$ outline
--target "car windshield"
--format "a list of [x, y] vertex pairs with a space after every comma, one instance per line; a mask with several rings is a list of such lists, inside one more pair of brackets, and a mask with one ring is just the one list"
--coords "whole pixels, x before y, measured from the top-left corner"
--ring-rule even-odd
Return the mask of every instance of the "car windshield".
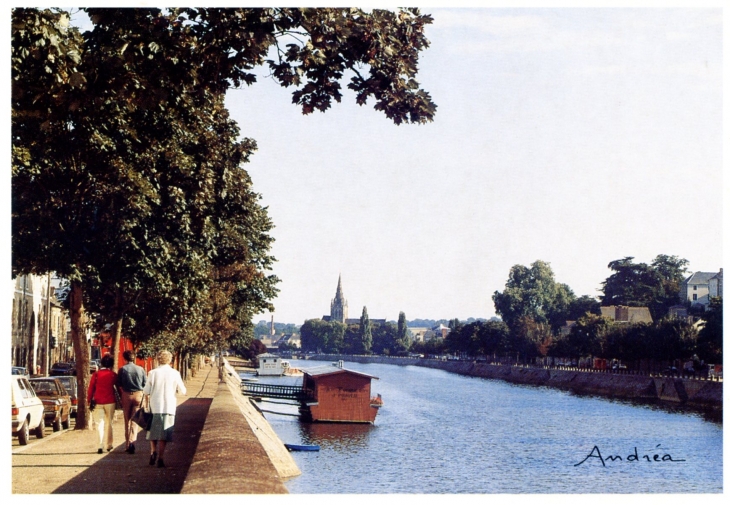
[[46, 395], [53, 394], [57, 393], [57, 388], [55, 383], [47, 381], [31, 381], [34, 389], [38, 395]]

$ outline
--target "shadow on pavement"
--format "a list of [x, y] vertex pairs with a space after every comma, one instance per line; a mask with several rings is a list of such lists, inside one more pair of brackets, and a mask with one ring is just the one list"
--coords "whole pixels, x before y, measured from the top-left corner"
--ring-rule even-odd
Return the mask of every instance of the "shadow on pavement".
[[[145, 440], [146, 432], [140, 431], [136, 445], [136, 453], [132, 455], [125, 453], [123, 444], [104, 456], [90, 467], [54, 490], [52, 494], [135, 494], [158, 493], [180, 493], [197, 447], [198, 443], [212, 399], [208, 398], [188, 398], [177, 407], [174, 440], [165, 447], [165, 469], [149, 465], [149, 443]], [[57, 467], [64, 467], [62, 457]]]

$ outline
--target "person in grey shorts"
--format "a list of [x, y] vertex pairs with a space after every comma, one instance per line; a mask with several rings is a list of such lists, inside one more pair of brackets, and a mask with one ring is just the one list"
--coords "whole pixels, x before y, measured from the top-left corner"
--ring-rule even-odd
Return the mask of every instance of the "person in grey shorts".
[[145, 369], [133, 363], [135, 358], [133, 351], [127, 350], [122, 354], [126, 364], [118, 370], [117, 379], [117, 385], [121, 390], [121, 399], [124, 418], [125, 436], [126, 448], [125, 452], [131, 454], [135, 453], [135, 443], [139, 428], [137, 424], [131, 421], [135, 413], [141, 406], [143, 395], [143, 390], [147, 379]]
[[163, 459], [166, 443], [172, 440], [174, 428], [176, 407], [177, 403], [176, 392], [186, 395], [186, 389], [179, 372], [170, 366], [172, 355], [169, 351], [163, 350], [158, 353], [157, 358], [159, 365], [149, 373], [147, 382], [143, 390], [144, 394], [149, 396], [149, 403], [153, 418], [146, 437], [150, 442], [150, 465], [156, 464], [160, 468], [165, 466]]

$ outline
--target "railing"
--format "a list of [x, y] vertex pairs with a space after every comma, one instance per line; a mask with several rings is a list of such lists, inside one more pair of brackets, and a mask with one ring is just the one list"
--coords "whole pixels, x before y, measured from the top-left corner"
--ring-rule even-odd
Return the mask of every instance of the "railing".
[[245, 381], [241, 383], [241, 389], [243, 394], [249, 396], [256, 396], [270, 398], [287, 399], [301, 401], [306, 400], [308, 396], [306, 390], [301, 386], [276, 385], [268, 384], [249, 383]]
[[[393, 359], [398, 361], [413, 360], [454, 361], [481, 363], [492, 365], [504, 365], [522, 368], [538, 368], [552, 370], [560, 370], [627, 375], [654, 377], [671, 377], [690, 380], [718, 382], [723, 382], [722, 374], [717, 375], [707, 374], [696, 372], [694, 374], [681, 370], [670, 372], [623, 369], [598, 369], [584, 366], [564, 365], [548, 365], [520, 363], [516, 362], [514, 358], [485, 358], [464, 357], [444, 359], [429, 357], [420, 358], [413, 356], [390, 356], [368, 355], [351, 355], [355, 357], [384, 358]], [[319, 356], [344, 356], [341, 354], [319, 353]]]

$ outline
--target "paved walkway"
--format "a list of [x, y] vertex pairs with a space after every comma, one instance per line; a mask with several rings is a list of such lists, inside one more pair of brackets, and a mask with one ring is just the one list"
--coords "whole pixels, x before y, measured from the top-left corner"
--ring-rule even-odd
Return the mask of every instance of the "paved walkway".
[[120, 411], [113, 428], [114, 450], [97, 455], [97, 435], [95, 430], [70, 430], [53, 433], [47, 428], [45, 438], [37, 440], [31, 434], [31, 440], [27, 446], [19, 446], [14, 440], [12, 455], [12, 492], [26, 494], [70, 493], [75, 494], [118, 493], [180, 493], [197, 446], [207, 413], [218, 386], [218, 370], [213, 367], [206, 367], [186, 381], [187, 396], [178, 396], [174, 441], [165, 448], [165, 469], [149, 465], [149, 444], [145, 439], [146, 431], [139, 432], [135, 455], [124, 453], [123, 418]]

